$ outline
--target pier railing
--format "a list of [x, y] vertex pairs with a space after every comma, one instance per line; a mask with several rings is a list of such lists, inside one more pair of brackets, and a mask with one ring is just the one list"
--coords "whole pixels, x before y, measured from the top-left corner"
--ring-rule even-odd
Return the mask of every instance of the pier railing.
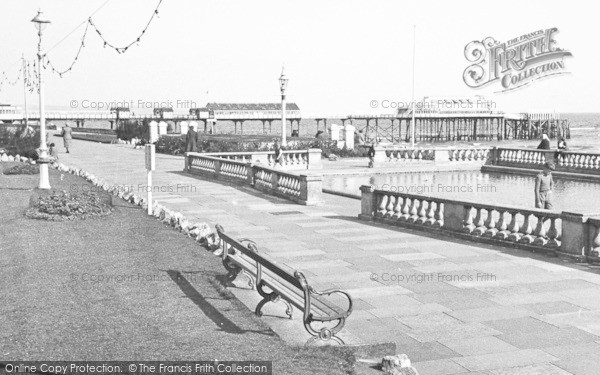
[[506, 148], [494, 147], [492, 151], [491, 164], [498, 166], [531, 169], [541, 169], [546, 162], [552, 162], [556, 168], [556, 172], [600, 175], [600, 154], [592, 153], [569, 151], [547, 150], [543, 150], [519, 148]]
[[[308, 169], [315, 170], [322, 169], [321, 156], [321, 149], [309, 149], [307, 150], [286, 150], [282, 151], [282, 167], [288, 170], [297, 170]], [[258, 151], [256, 152], [231, 152], [209, 153], [188, 153], [185, 155], [200, 155], [216, 157], [229, 160], [241, 161], [248, 163], [259, 164], [266, 167], [275, 167], [275, 151]]]
[[370, 185], [362, 185], [361, 190], [361, 219], [378, 221], [397, 226], [409, 227], [477, 241], [551, 252], [579, 259], [589, 257], [600, 250], [600, 218], [591, 218], [587, 215], [575, 213], [544, 210], [455, 200], [423, 195], [395, 192], [376, 189]]
[[234, 160], [197, 153], [186, 153], [186, 172], [196, 174], [240, 184], [253, 186], [255, 189], [290, 200], [300, 204], [309, 205], [318, 205], [322, 203], [321, 197], [322, 191], [322, 175], [312, 175], [291, 173], [277, 168], [272, 168], [251, 162]]
[[483, 164], [487, 161], [490, 153], [490, 147], [449, 147], [415, 148], [402, 148], [395, 146], [375, 146], [375, 165], [386, 165], [391, 163], [431, 161], [439, 163], [474, 162]]

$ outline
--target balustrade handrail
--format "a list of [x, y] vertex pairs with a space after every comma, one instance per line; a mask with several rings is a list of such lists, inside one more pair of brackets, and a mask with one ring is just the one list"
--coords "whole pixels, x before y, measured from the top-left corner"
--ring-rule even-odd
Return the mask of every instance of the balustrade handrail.
[[558, 152], [562, 154], [575, 154], [596, 155], [600, 155], [600, 153], [596, 152], [577, 151], [571, 150], [549, 149], [551, 150], [522, 147], [491, 147], [499, 151], [503, 150], [518, 151], [536, 151], [549, 153], [553, 153]]
[[189, 156], [201, 158], [205, 158], [211, 160], [218, 161], [226, 163], [235, 164], [243, 166], [249, 166], [254, 169], [260, 169], [268, 171], [277, 173], [277, 174], [295, 178], [299, 178], [300, 174], [295, 173], [290, 171], [285, 171], [280, 169], [268, 167], [262, 164], [249, 162], [245, 161], [241, 161], [229, 159], [225, 159], [204, 154], [200, 153], [196, 153], [188, 152]]
[[300, 176], [302, 175], [291, 172], [284, 171], [280, 169], [263, 166], [262, 164], [258, 164], [250, 163], [252, 168], [256, 170], [265, 170], [271, 172], [277, 173], [277, 174], [286, 176], [294, 178], [300, 178]]
[[[198, 154], [201, 155], [214, 155], [231, 156], [242, 155], [240, 156], [253, 155], [265, 155], [274, 154], [275, 150], [268, 150], [266, 151], [260, 151], [238, 152], [208, 152], [204, 153], [194, 152], [189, 152], [189, 154], [194, 155]], [[308, 150], [282, 150], [282, 154], [299, 153], [308, 153]]]
[[[505, 205], [501, 206], [473, 201], [467, 201], [417, 194], [400, 192], [396, 192], [389, 190], [377, 189], [373, 189], [373, 192], [377, 194], [382, 194], [391, 195], [429, 201], [430, 200], [441, 203], [452, 203], [470, 207], [475, 207], [492, 210], [500, 211], [504, 210], [509, 211], [517, 211], [526, 214], [543, 216], [547, 218], [561, 218], [561, 211], [554, 211], [531, 208], [531, 209], [515, 206]], [[368, 188], [372, 185], [363, 185], [364, 187]]]
[[226, 159], [200, 153], [196, 153], [188, 152], [188, 156], [192, 157], [209, 159], [210, 160], [218, 161], [226, 163], [236, 164], [245, 166], [250, 163], [249, 162], [230, 159]]

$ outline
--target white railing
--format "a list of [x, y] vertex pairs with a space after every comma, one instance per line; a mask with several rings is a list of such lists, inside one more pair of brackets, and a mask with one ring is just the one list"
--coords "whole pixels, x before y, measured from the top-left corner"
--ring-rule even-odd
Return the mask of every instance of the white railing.
[[[309, 149], [307, 150], [286, 150], [282, 151], [282, 160], [280, 166], [288, 170], [317, 169], [322, 169], [321, 156], [321, 149]], [[257, 152], [233, 152], [211, 153], [187, 153], [190, 155], [200, 155], [216, 157], [223, 159], [263, 165], [272, 168], [276, 166], [275, 159], [275, 151], [259, 151]]]
[[540, 169], [546, 162], [550, 162], [554, 164], [557, 172], [600, 175], [600, 154], [569, 151], [528, 149], [516, 148], [494, 148], [493, 151], [494, 156], [490, 159], [493, 165], [519, 168]]
[[472, 239], [486, 239], [492, 243], [517, 244], [530, 248], [535, 248], [568, 253], [572, 253], [572, 249], [561, 249], [564, 224], [573, 222], [568, 213], [537, 209], [531, 209], [455, 200], [429, 196], [378, 190], [371, 186], [366, 185], [361, 187], [362, 196], [361, 213], [359, 217], [370, 220], [375, 219], [394, 225], [424, 228], [428, 227]]
[[195, 153], [186, 153], [186, 172], [193, 173], [213, 178], [250, 185], [256, 189], [306, 205], [317, 205], [322, 203], [321, 197], [322, 191], [322, 175], [314, 175], [298, 174], [264, 166], [250, 162], [235, 160]]

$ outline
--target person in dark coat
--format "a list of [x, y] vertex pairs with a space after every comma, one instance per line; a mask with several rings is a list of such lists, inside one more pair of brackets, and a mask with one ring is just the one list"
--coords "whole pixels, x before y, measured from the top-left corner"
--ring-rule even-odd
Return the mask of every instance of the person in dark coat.
[[368, 151], [369, 163], [368, 167], [371, 168], [375, 167], [374, 166], [375, 146], [374, 142], [370, 147]]
[[186, 147], [185, 152], [197, 152], [197, 141], [198, 135], [194, 127], [190, 127], [188, 130], [186, 137]]
[[66, 150], [66, 153], [69, 153], [69, 149], [71, 145], [72, 139], [72, 129], [69, 125], [69, 123], [66, 123], [64, 127], [62, 128], [62, 132], [61, 134], [63, 138], [64, 146]]
[[547, 134], [543, 133], [545, 134], [542, 134], [542, 140], [538, 146], [537, 149], [546, 150], [550, 150], [550, 141]]

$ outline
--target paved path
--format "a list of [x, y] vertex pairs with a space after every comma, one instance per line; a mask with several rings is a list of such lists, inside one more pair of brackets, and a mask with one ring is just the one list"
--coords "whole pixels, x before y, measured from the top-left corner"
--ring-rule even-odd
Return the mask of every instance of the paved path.
[[[518, 250], [436, 238], [428, 234], [358, 221], [356, 217], [361, 206], [358, 201], [330, 195], [325, 196], [326, 204], [321, 207], [307, 207], [259, 194], [250, 188], [228, 185], [182, 174], [183, 161], [181, 157], [158, 155], [154, 183], [165, 191], [154, 195], [156, 200], [194, 220], [223, 225], [227, 232], [256, 240], [261, 251], [294, 268], [301, 269], [318, 289], [333, 287], [346, 289], [354, 296], [355, 307], [342, 336], [348, 343], [396, 342], [399, 352], [407, 353], [421, 374], [598, 374], [600, 370], [600, 281], [599, 270], [583, 265], [576, 265]], [[143, 152], [124, 145], [107, 145], [75, 140], [71, 155], [61, 154], [61, 162], [82, 168], [113, 183], [143, 188], [145, 177]], [[263, 319], [289, 343], [302, 344], [309, 336], [303, 329], [296, 310], [295, 320], [284, 319], [284, 304], [270, 304]], [[244, 282], [236, 282], [237, 288], [231, 288], [239, 299], [253, 309], [259, 299], [257, 292], [244, 289]]]

